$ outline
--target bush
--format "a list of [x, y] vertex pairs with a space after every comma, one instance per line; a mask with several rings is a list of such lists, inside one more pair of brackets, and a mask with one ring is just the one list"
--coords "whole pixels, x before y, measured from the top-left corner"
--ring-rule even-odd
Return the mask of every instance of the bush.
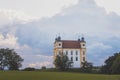
[[24, 69], [22, 70], [24, 71], [35, 71], [37, 69], [34, 68], [28, 67]]
[[46, 70], [46, 66], [42, 66], [41, 70], [42, 68], [42, 70]]

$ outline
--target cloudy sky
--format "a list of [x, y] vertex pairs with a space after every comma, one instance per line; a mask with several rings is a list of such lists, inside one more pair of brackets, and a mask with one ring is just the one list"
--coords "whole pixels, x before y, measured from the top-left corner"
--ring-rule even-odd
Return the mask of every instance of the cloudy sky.
[[113, 55], [113, 53], [118, 52], [120, 51], [120, 45], [119, 47], [120, 41], [120, 4], [119, 6], [120, 1], [118, 0], [0, 0], [0, 48], [14, 48], [18, 54], [22, 56], [24, 58], [23, 67], [34, 67], [39, 68], [42, 66], [52, 67], [53, 65], [53, 57], [52, 59], [53, 53], [53, 47], [54, 39], [59, 32], [63, 40], [64, 39], [68, 39], [77, 40], [79, 35], [80, 37], [82, 33], [83, 34], [87, 43], [87, 60], [95, 65], [102, 65], [107, 57]]

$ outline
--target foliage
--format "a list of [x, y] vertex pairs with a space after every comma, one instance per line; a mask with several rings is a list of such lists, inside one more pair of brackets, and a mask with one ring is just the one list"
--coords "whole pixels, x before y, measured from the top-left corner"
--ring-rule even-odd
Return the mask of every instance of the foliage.
[[86, 62], [82, 62], [82, 66], [80, 70], [83, 72], [92, 72], [93, 65], [92, 64], [92, 63], [85, 61]]
[[35, 71], [37, 69], [34, 68], [28, 67], [24, 69], [22, 70], [24, 71]]
[[69, 61], [68, 57], [66, 55], [62, 54], [63, 55], [57, 55], [55, 60], [54, 63], [56, 68], [62, 70], [62, 71], [66, 70], [70, 68], [72, 63], [73, 62]]
[[21, 67], [22, 66], [21, 62], [24, 60], [12, 49], [6, 48], [7, 49], [2, 48], [1, 50], [0, 48], [0, 69], [3, 70], [6, 68], [10, 70], [18, 70], [20, 66]]
[[46, 70], [46, 66], [42, 66], [41, 68], [42, 70]]
[[99, 74], [101, 69], [101, 66], [93, 66], [92, 71], [92, 73], [97, 74]]
[[115, 60], [114, 60], [112, 65], [110, 69], [111, 69], [111, 73], [113, 73], [120, 74], [120, 54], [118, 57], [117, 56]]
[[101, 71], [102, 73], [113, 74], [120, 74], [120, 51], [119, 53], [115, 53], [114, 55], [109, 57], [109, 58], [105, 60], [105, 64], [106, 65], [102, 66]]
[[110, 75], [96, 74], [90, 74], [76, 73], [59, 72], [49, 72], [35, 71], [0, 71], [0, 80], [120, 80], [120, 75]]

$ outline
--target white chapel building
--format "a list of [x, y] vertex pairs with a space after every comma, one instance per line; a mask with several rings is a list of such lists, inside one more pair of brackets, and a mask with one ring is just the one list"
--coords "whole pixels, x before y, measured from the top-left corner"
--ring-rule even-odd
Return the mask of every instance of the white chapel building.
[[61, 40], [61, 37], [59, 36], [55, 39], [54, 46], [54, 58], [55, 60], [56, 56], [60, 54], [61, 53], [62, 53], [68, 56], [69, 60], [73, 62], [73, 64], [72, 68], [79, 68], [83, 65], [81, 63], [86, 61], [86, 41], [85, 41], [83, 36], [81, 39], [75, 40]]

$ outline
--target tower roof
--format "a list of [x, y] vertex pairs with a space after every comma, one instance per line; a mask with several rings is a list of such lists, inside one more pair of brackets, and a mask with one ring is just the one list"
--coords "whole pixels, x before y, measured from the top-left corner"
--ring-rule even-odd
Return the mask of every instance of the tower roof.
[[65, 48], [81, 48], [80, 43], [80, 41], [68, 40], [61, 40], [62, 44], [62, 47]]

